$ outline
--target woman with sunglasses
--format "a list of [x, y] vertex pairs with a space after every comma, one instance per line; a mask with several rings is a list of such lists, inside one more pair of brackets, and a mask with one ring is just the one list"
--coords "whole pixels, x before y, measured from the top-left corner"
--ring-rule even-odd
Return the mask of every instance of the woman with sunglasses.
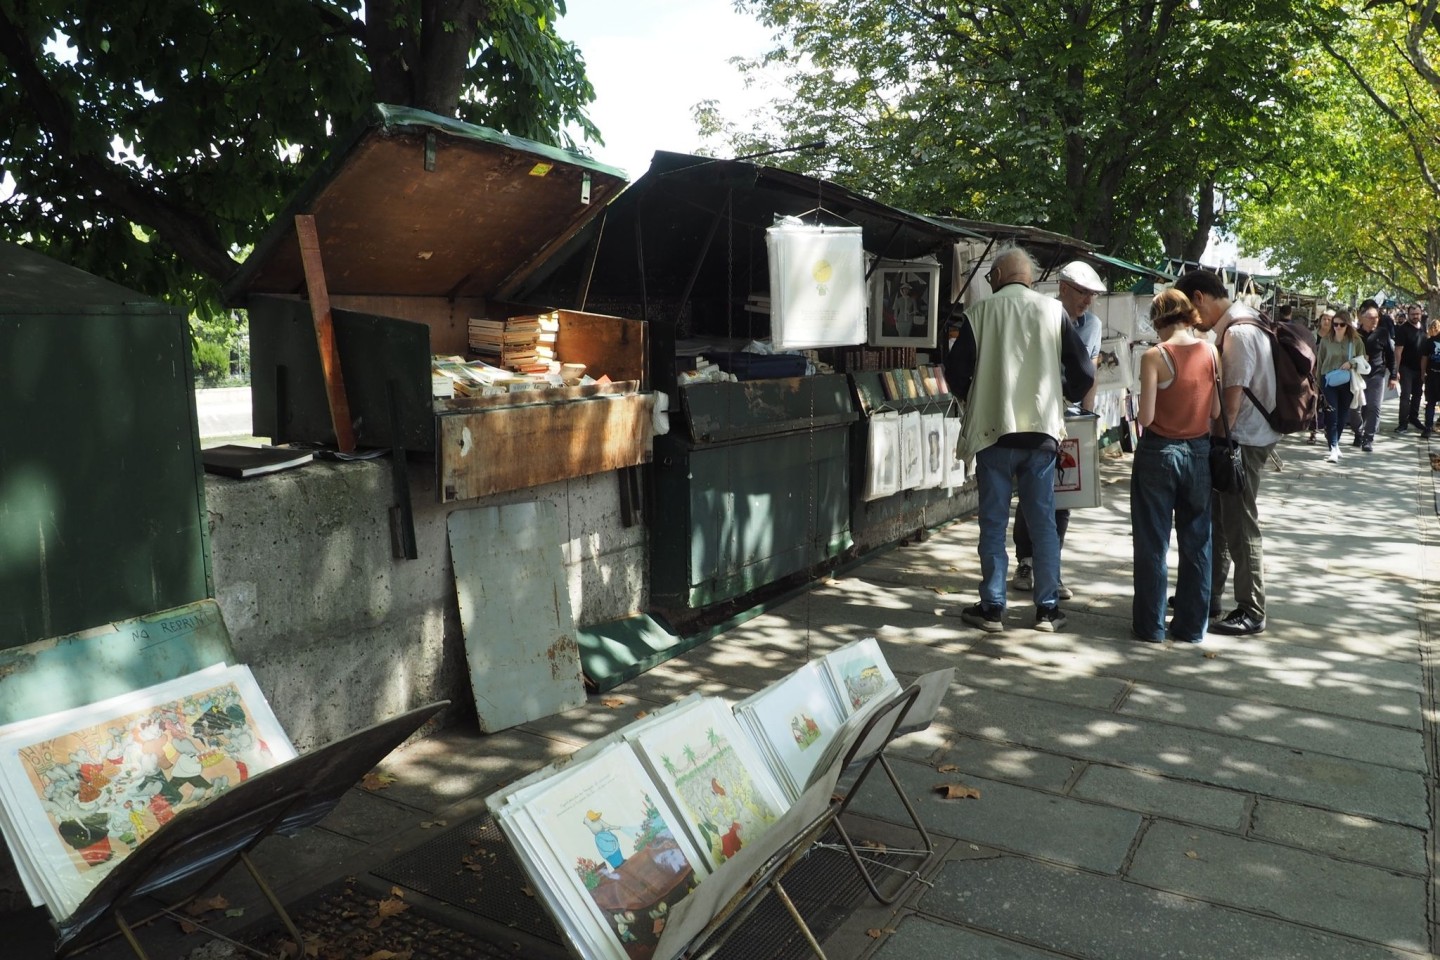
[[[1160, 341], [1141, 356], [1138, 422], [1144, 429], [1134, 452], [1131, 485], [1134, 591], [1131, 626], [1136, 639], [1160, 643], [1168, 636], [1178, 641], [1199, 642], [1204, 639], [1211, 603], [1211, 499], [1209, 457], [1211, 423], [1221, 414], [1218, 388], [1219, 356], [1214, 346], [1195, 335], [1199, 314], [1183, 292], [1171, 289], [1155, 296], [1149, 316]], [[1180, 561], [1174, 603], [1174, 614], [1167, 629], [1165, 612], [1168, 577], [1167, 556], [1172, 526], [1177, 535]]]
[[1339, 437], [1347, 421], [1352, 400], [1351, 375], [1354, 358], [1366, 354], [1365, 344], [1353, 325], [1348, 311], [1339, 310], [1333, 319], [1331, 333], [1318, 342], [1316, 361], [1316, 376], [1321, 387], [1325, 410], [1325, 428], [1329, 451], [1326, 460], [1331, 463], [1338, 463], [1340, 459]]

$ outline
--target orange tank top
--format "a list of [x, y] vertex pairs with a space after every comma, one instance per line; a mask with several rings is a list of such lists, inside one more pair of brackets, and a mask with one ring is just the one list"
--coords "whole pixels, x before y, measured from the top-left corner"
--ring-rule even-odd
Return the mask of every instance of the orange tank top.
[[1156, 392], [1154, 419], [1148, 429], [1168, 439], [1187, 440], [1207, 435], [1210, 431], [1212, 400], [1215, 389], [1215, 371], [1209, 346], [1205, 341], [1181, 346], [1163, 344], [1158, 348], [1171, 360], [1175, 373], [1169, 384]]

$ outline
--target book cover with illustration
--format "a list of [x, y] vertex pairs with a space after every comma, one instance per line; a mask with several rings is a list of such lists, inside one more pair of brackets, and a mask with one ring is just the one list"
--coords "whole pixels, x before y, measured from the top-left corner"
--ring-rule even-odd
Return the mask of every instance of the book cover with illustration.
[[57, 918], [67, 917], [110, 870], [179, 813], [203, 804], [256, 774], [295, 757], [295, 751], [247, 668], [221, 666], [100, 702], [0, 728], [0, 826], [35, 903], [47, 905]]
[[830, 683], [818, 661], [812, 661], [773, 684], [752, 695], [735, 707], [736, 716], [749, 724], [752, 734], [771, 752], [772, 766], [780, 775], [788, 797], [797, 797], [829, 742], [833, 740], [843, 722], [840, 706], [831, 691]]
[[847, 716], [860, 712], [868, 703], [899, 691], [899, 683], [887, 663], [875, 637], [868, 637], [841, 647], [823, 657], [822, 661], [833, 685], [836, 695], [841, 701]]
[[634, 960], [651, 960], [669, 909], [685, 898], [708, 871], [688, 839], [664, 796], [627, 743], [617, 743], [585, 761], [560, 770], [528, 794], [514, 821], [523, 824], [524, 843], [542, 862], [547, 876], [562, 883], [571, 896], [562, 897], [569, 911], [587, 916], [609, 955]]
[[674, 714], [664, 723], [645, 728], [632, 738], [637, 750], [656, 780], [669, 794], [707, 863], [714, 869], [731, 858], [747, 843], [758, 840], [789, 806], [782, 789], [771, 775], [757, 749], [744, 734], [725, 701], [714, 697], [697, 701], [690, 709]]

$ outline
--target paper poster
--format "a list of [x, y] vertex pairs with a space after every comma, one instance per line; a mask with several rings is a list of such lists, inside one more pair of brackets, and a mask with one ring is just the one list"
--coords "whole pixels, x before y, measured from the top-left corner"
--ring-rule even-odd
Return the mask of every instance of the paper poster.
[[772, 342], [776, 351], [860, 344], [866, 341], [866, 288], [861, 228], [816, 226], [795, 223], [783, 223], [766, 230], [770, 276]]

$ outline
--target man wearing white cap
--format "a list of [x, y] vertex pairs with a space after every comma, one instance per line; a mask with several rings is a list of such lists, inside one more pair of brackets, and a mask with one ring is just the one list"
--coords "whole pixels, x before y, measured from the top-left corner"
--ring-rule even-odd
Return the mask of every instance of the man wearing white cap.
[[[1069, 320], [1077, 328], [1092, 364], [1100, 352], [1103, 326], [1097, 315], [1089, 310], [1097, 295], [1107, 291], [1104, 282], [1090, 265], [1079, 259], [1064, 265], [1059, 272], [1059, 299]], [[1034, 549], [1023, 511], [1016, 507], [1013, 534], [1017, 563], [1016, 572], [1012, 584], [1017, 590], [1028, 591], [1033, 589]], [[1070, 514], [1068, 509], [1055, 510], [1057, 536], [1062, 550]], [[1082, 409], [1092, 411], [1096, 390], [1093, 384], [1081, 402]], [[1062, 576], [1058, 594], [1061, 599], [1070, 599], [1074, 592], [1064, 584]]]

